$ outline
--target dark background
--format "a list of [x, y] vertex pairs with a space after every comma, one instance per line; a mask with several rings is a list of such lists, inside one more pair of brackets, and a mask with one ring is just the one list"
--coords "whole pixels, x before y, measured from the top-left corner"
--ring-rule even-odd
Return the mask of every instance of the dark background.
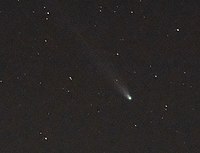
[[[200, 89], [199, 85], [200, 67], [200, 5], [199, 1], [181, 0], [98, 0], [0, 0], [0, 7], [0, 145], [0, 153], [7, 153], [200, 153]], [[120, 80], [122, 85], [126, 87], [133, 98], [130, 102], [113, 86], [116, 79]]]

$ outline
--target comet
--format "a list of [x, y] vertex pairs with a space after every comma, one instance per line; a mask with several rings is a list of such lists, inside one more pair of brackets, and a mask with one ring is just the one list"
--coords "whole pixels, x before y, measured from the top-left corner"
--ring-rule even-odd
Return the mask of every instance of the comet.
[[132, 99], [132, 97], [128, 94], [127, 93], [126, 98], [131, 101]]
[[126, 86], [125, 86], [121, 84], [117, 83], [116, 86], [120, 94], [121, 93], [127, 100], [131, 101], [132, 99], [132, 97], [129, 92]]

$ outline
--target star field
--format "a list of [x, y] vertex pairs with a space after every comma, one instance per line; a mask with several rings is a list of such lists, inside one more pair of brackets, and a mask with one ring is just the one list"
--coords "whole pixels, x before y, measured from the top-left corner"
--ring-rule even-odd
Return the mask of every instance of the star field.
[[200, 61], [200, 3], [196, 1], [178, 0], [160, 1], [148, 0], [109, 0], [105, 1], [99, 0], [36, 0], [32, 1], [18, 0], [2, 0], [0, 4], [0, 113], [0, 153], [158, 153], [200, 153], [200, 147]]

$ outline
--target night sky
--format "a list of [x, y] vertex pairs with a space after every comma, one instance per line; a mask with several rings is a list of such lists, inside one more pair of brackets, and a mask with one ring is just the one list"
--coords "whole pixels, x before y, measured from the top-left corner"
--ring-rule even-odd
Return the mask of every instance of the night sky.
[[0, 145], [0, 153], [200, 153], [200, 13], [200, 2], [189, 0], [0, 0], [0, 7]]

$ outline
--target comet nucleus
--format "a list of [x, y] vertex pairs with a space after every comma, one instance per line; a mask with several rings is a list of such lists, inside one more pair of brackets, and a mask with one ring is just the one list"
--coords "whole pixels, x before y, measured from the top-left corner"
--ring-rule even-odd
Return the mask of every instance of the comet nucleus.
[[126, 96], [128, 100], [132, 100], [132, 98], [129, 94], [127, 95]]

